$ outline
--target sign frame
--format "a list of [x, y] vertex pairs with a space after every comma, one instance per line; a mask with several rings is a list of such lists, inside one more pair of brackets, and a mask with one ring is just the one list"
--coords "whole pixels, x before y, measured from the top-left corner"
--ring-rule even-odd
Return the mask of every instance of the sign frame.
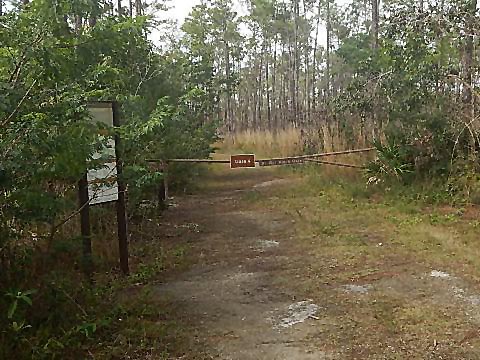
[[[129, 269], [128, 232], [127, 226], [126, 199], [125, 200], [126, 185], [122, 177], [123, 171], [123, 164], [121, 150], [121, 139], [117, 131], [112, 138], [114, 152], [117, 192], [117, 199], [104, 202], [98, 202], [94, 204], [101, 204], [115, 202], [117, 215], [117, 230], [119, 249], [119, 255], [120, 269], [124, 275], [129, 275]], [[83, 247], [83, 254], [87, 276], [91, 279], [93, 271], [91, 236], [90, 215], [89, 208], [91, 204], [91, 200], [89, 194], [88, 171], [86, 171], [78, 183], [79, 205], [81, 232]], [[112, 113], [112, 127], [117, 128], [121, 126], [120, 111], [120, 107], [118, 103], [113, 101], [109, 102], [94, 102], [87, 104], [87, 107], [111, 109]]]
[[[102, 168], [90, 170], [87, 172], [89, 199], [89, 205], [94, 205], [118, 201], [119, 190], [118, 181], [118, 165], [117, 167], [118, 158], [116, 151], [115, 134], [107, 138], [108, 142], [102, 151], [94, 154], [94, 158], [98, 159], [104, 155], [109, 159]], [[86, 105], [92, 117], [92, 121], [100, 122], [113, 129], [115, 125], [113, 102], [93, 102]]]

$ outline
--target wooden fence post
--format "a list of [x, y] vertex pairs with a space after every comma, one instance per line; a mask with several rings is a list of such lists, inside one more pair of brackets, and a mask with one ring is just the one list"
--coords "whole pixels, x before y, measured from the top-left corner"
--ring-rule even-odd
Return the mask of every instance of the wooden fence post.
[[91, 234], [90, 216], [89, 207], [89, 201], [88, 184], [87, 173], [85, 173], [79, 181], [78, 184], [79, 204], [80, 214], [82, 245], [83, 266], [86, 276], [90, 279], [92, 275], [93, 269], [92, 253]]
[[168, 206], [169, 193], [168, 174], [168, 164], [169, 163], [165, 162], [163, 164], [163, 181], [164, 195], [164, 199]]
[[[121, 270], [124, 275], [129, 275], [129, 263], [128, 240], [126, 205], [125, 195], [126, 189], [125, 183], [122, 176], [123, 172], [123, 161], [120, 147], [121, 145], [121, 140], [119, 134], [115, 132], [115, 149], [117, 173], [118, 192], [117, 209], [117, 217], [118, 233], [120, 265]], [[121, 125], [120, 116], [120, 111], [118, 103], [114, 102], [112, 103], [113, 111], [113, 123], [114, 127], [118, 127]]]

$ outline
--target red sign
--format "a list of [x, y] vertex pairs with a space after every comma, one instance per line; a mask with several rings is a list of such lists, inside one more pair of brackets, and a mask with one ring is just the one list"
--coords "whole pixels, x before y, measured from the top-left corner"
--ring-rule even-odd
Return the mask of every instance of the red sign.
[[255, 155], [232, 155], [230, 161], [231, 167], [232, 169], [237, 168], [255, 168]]

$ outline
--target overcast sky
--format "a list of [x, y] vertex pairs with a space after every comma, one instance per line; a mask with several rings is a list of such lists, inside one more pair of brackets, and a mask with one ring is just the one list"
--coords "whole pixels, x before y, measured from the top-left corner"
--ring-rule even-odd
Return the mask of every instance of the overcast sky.
[[[194, 6], [200, 4], [201, 0], [170, 0], [169, 6], [172, 8], [167, 12], [162, 15], [162, 18], [174, 19], [178, 21], [179, 26], [181, 26], [186, 18], [189, 14]], [[320, 30], [319, 36], [319, 40], [321, 44], [326, 45], [326, 30], [323, 26]], [[236, 11], [240, 14], [245, 14], [246, 12], [241, 4], [239, 0], [231, 0], [234, 2]], [[336, 4], [343, 5], [349, 2], [349, 0], [336, 0]], [[154, 31], [152, 35], [155, 39], [156, 32]]]
[[[166, 14], [169, 16], [178, 20], [180, 25], [182, 24], [184, 20], [189, 14], [193, 7], [200, 4], [201, 0], [170, 0], [170, 6], [172, 9]], [[236, 10], [241, 13], [242, 7], [237, 0], [232, 0], [234, 1]]]
[[[179, 27], [183, 24], [185, 19], [190, 13], [193, 7], [200, 4], [202, 0], [169, 0], [168, 6], [170, 7], [170, 10], [161, 14], [160, 13], [160, 18], [164, 19], [177, 20]], [[157, 29], [152, 31], [151, 38], [155, 43], [159, 44], [158, 38], [161, 35], [162, 29]], [[240, 14], [244, 14], [246, 11], [242, 11], [242, 7], [238, 0], [232, 0], [235, 4], [236, 11]]]
[[169, 16], [178, 20], [180, 24], [184, 22], [182, 21], [187, 17], [191, 10], [194, 6], [200, 4], [200, 0], [171, 0], [170, 5], [173, 8], [166, 14]]

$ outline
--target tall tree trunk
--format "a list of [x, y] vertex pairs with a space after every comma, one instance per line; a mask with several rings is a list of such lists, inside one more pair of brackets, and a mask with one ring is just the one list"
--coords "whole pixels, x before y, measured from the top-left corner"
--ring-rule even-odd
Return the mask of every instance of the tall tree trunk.
[[293, 106], [294, 106], [294, 115], [295, 121], [298, 125], [300, 119], [299, 110], [299, 72], [300, 68], [299, 41], [299, 0], [294, 0], [294, 52], [293, 57], [294, 55], [294, 90], [295, 94]]
[[[253, 129], [257, 129], [258, 120], [258, 116], [257, 112], [258, 108], [258, 81], [257, 72], [258, 74], [257, 67], [257, 60], [254, 56], [253, 61], [253, 71], [252, 75], [251, 75], [254, 80], [252, 83], [253, 100], [252, 109], [252, 125]], [[253, 34], [254, 46], [254, 54], [258, 53], [257, 52], [257, 39], [256, 32], [255, 30]]]
[[[372, 0], [372, 34], [373, 40], [372, 46], [375, 52], [377, 52], [379, 43], [379, 0]], [[374, 139], [378, 139], [381, 132], [382, 124], [378, 119], [378, 114], [377, 97], [375, 93], [376, 86], [372, 83], [371, 85], [372, 89], [372, 111], [373, 129], [373, 133], [372, 135]]]
[[465, 84], [464, 89], [464, 102], [467, 104], [471, 104], [473, 96], [472, 88], [474, 84], [473, 80], [474, 58], [474, 47], [475, 25], [475, 17], [477, 4], [477, 0], [470, 0], [468, 17], [466, 21], [466, 37], [464, 59], [464, 64], [465, 68], [464, 75], [464, 80]]
[[97, 24], [97, 20], [99, 15], [99, 5], [98, 0], [96, 0], [92, 2], [92, 9], [88, 19], [89, 27], [93, 27]]
[[232, 122], [233, 120], [231, 116], [232, 112], [231, 110], [232, 106], [232, 101], [231, 103], [232, 98], [231, 75], [230, 51], [228, 40], [226, 39], [227, 27], [227, 23], [225, 20], [223, 23], [223, 32], [224, 52], [225, 70], [226, 88], [227, 90], [226, 99], [225, 120], [229, 131], [231, 132], [233, 128]]
[[296, 87], [295, 74], [296, 76], [295, 69], [296, 71], [295, 64], [295, 54], [290, 43], [289, 44], [288, 50], [289, 52], [289, 69], [288, 73], [290, 90], [290, 106], [289, 106], [291, 118], [290, 120], [294, 127], [297, 127], [297, 123], [296, 102]]
[[280, 129], [279, 128], [278, 118], [277, 99], [276, 100], [277, 93], [276, 89], [277, 85], [277, 48], [278, 36], [279, 35], [275, 34], [274, 46], [273, 55], [273, 63], [272, 84], [272, 101], [274, 128], [276, 130]]
[[83, 26], [83, 19], [81, 15], [75, 15], [75, 33], [78, 34], [80, 33]]
[[379, 28], [379, 1], [381, 0], [372, 0], [372, 26], [373, 48], [376, 49], [378, 48]]
[[316, 101], [317, 103], [317, 87], [316, 85], [317, 59], [318, 41], [321, 12], [322, 0], [319, 0], [318, 5], [318, 11], [316, 24], [316, 28], [314, 44], [313, 53], [312, 76], [311, 87], [312, 85], [312, 109], [315, 114], [317, 107]]
[[[308, 126], [310, 123], [310, 99], [311, 101], [310, 92], [310, 88], [309, 84], [310, 78], [310, 52], [309, 54], [310, 46], [310, 33], [306, 37], [304, 47], [305, 68], [304, 81], [304, 96], [303, 100], [304, 114], [305, 112], [304, 119], [304, 123]], [[307, 5], [304, 0], [303, 5], [304, 18], [307, 18]]]
[[232, 94], [231, 79], [230, 56], [230, 52], [228, 44], [226, 42], [225, 47], [225, 60], [226, 62], [225, 67], [225, 71], [227, 84], [226, 107], [226, 121], [229, 127], [229, 130], [232, 131], [233, 127], [232, 122], [233, 120], [231, 116], [232, 112]]
[[258, 128], [260, 129], [265, 128], [265, 127], [262, 120], [263, 116], [262, 110], [263, 110], [264, 89], [263, 82], [263, 76], [264, 52], [263, 50], [264, 44], [262, 44], [262, 48], [260, 58], [260, 62], [258, 68], [257, 78], [258, 90]]
[[331, 40], [332, 31], [331, 20], [331, 16], [330, 1], [332, 0], [327, 0], [327, 18], [326, 23], [327, 21], [326, 28], [327, 32], [326, 57], [326, 71], [325, 75], [326, 79], [325, 92], [325, 98], [326, 102], [329, 102], [330, 92], [330, 62]]
[[135, 0], [135, 5], [136, 15], [139, 16], [143, 15], [143, 10], [142, 1], [140, 0]]
[[289, 82], [289, 75], [291, 71], [289, 63], [290, 58], [286, 59], [287, 53], [285, 47], [285, 43], [282, 43], [282, 53], [281, 76], [282, 85], [281, 88], [281, 102], [282, 106], [281, 110], [282, 120], [282, 128], [286, 128], [288, 123], [289, 115], [289, 108], [287, 96], [288, 92]]
[[[468, 13], [466, 21], [466, 27], [465, 31], [466, 35], [465, 51], [464, 56], [464, 64], [465, 68], [463, 80], [464, 82], [463, 89], [463, 100], [465, 104], [467, 118], [469, 122], [474, 122], [476, 113], [475, 112], [475, 100], [473, 95], [474, 79], [474, 69], [475, 55], [474, 40], [476, 28], [475, 25], [475, 20], [477, 9], [477, 0], [470, 0]], [[472, 157], [476, 151], [475, 140], [474, 138], [471, 139], [470, 150]]]
[[[266, 37], [266, 41], [268, 41], [268, 46], [269, 52], [265, 51], [265, 81], [266, 86], [267, 104], [267, 115], [268, 129], [272, 131], [272, 123], [271, 104], [271, 100], [270, 77], [270, 73], [269, 69], [270, 65], [270, 62], [268, 58], [268, 53], [271, 53], [272, 49], [271, 48], [271, 43], [267, 36]], [[267, 46], [265, 46], [265, 50], [267, 49]]]

